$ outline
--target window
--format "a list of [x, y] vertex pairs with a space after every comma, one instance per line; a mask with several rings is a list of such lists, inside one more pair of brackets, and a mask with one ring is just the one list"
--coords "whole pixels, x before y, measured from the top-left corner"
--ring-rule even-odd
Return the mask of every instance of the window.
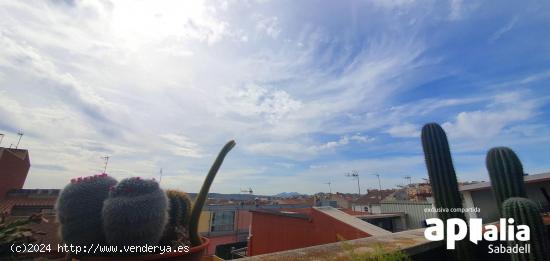
[[369, 209], [366, 205], [364, 208], [364, 212], [368, 212], [369, 210]]
[[218, 212], [213, 212], [212, 216], [211, 229], [210, 233], [211, 232], [233, 231], [234, 225], [235, 211], [216, 211]]

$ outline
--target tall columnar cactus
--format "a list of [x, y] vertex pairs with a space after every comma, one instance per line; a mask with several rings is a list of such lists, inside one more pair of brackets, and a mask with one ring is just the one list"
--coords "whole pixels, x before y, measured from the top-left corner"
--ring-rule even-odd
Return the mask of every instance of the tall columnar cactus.
[[161, 242], [162, 245], [170, 245], [174, 243], [181, 245], [182, 244], [190, 244], [189, 237], [188, 226], [191, 209], [191, 201], [187, 193], [175, 190], [167, 190], [166, 192], [169, 202], [169, 214], [168, 223], [166, 226]]
[[102, 221], [101, 212], [104, 200], [108, 197], [110, 187], [114, 186], [118, 182], [113, 178], [106, 175], [108, 174], [102, 174], [93, 176], [74, 179], [62, 190], [58, 198], [56, 205], [57, 218], [60, 225], [60, 234], [64, 243], [76, 245], [88, 245], [92, 243], [99, 244], [106, 242], [102, 227]]
[[106, 237], [106, 242], [111, 245], [123, 246], [148, 245], [156, 245], [161, 238], [168, 219], [168, 202], [165, 192], [159, 188], [159, 184], [153, 180], [145, 180], [137, 177], [122, 180], [116, 186], [112, 188], [107, 199], [105, 200], [102, 212], [103, 222], [103, 227]]
[[201, 189], [194, 202], [190, 217], [189, 228], [190, 237], [192, 246], [199, 246], [202, 242], [199, 236], [198, 229], [198, 225], [201, 212], [204, 205], [205, 204], [210, 187], [225, 157], [232, 148], [236, 145], [235, 141], [231, 140], [224, 146], [218, 155], [215, 161], [211, 167], [206, 177]]
[[[438, 123], [428, 123], [422, 129], [421, 138], [425, 156], [425, 160], [428, 172], [435, 204], [436, 208], [444, 208], [448, 209], [457, 208], [462, 208], [462, 202], [458, 188], [458, 184], [452, 160], [449, 146], [445, 132]], [[458, 260], [475, 260], [475, 250], [469, 242], [465, 241], [460, 241], [457, 245], [456, 256]], [[446, 220], [452, 218], [466, 219], [462, 212], [443, 211], [438, 213], [439, 218]]]
[[[425, 159], [434, 198], [434, 203], [437, 208], [461, 208], [462, 204], [455, 171], [452, 160], [449, 146], [445, 132], [437, 123], [430, 123], [423, 126], [421, 136]], [[465, 218], [463, 214], [459, 212], [441, 212], [437, 215], [444, 220], [451, 218]]]
[[524, 186], [523, 176], [524, 174], [522, 164], [514, 151], [506, 147], [496, 147], [488, 151], [486, 159], [486, 164], [490, 177], [493, 192], [496, 199], [499, 212], [502, 216], [502, 204], [507, 198], [516, 197], [526, 197], [526, 192]]
[[520, 254], [522, 253], [512, 254], [512, 260], [517, 261], [537, 261], [548, 260], [548, 256], [550, 255], [550, 244], [545, 233], [545, 228], [543, 224], [541, 216], [539, 212], [539, 208], [536, 203], [529, 199], [517, 197], [513, 197], [505, 200], [502, 206], [502, 215], [506, 218], [514, 218], [514, 225], [527, 225], [530, 229], [530, 241], [514, 241], [510, 243], [514, 245], [517, 244], [521, 245], [530, 244], [530, 253]]

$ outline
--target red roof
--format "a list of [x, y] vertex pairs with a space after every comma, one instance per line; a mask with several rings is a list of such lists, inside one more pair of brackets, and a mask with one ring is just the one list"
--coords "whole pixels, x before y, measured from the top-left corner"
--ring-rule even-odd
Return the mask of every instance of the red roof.
[[7, 198], [5, 199], [0, 201], [0, 212], [6, 212], [11, 213], [12, 208], [16, 206], [21, 207], [42, 207], [40, 206], [49, 207], [53, 207], [55, 204], [57, 199], [55, 198]]
[[380, 190], [382, 191], [376, 190], [369, 190], [367, 194], [363, 195], [358, 199], [353, 203], [360, 204], [377, 204], [380, 202], [380, 198], [383, 199], [392, 194], [396, 190], [388, 189], [386, 190]]

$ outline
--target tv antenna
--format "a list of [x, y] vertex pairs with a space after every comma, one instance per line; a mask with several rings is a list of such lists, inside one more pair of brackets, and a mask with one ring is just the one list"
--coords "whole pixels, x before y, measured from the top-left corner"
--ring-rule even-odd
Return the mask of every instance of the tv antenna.
[[381, 190], [382, 191], [380, 178], [380, 174], [371, 174], [375, 176], [376, 176], [378, 180], [379, 188], [378, 192], [379, 200], [382, 200]]
[[409, 181], [409, 187], [411, 184], [411, 178], [412, 180], [411, 176], [404, 176], [404, 179]]
[[351, 177], [355, 179], [357, 179], [358, 193], [359, 198], [361, 196], [360, 191], [360, 187], [359, 174], [357, 170], [352, 170], [352, 171], [345, 174], [347, 177]]
[[22, 138], [22, 136], [25, 134], [21, 131], [23, 130], [19, 130], [17, 134], [19, 135], [19, 138], [17, 143], [15, 149], [18, 149], [19, 144]]
[[104, 168], [103, 173], [106, 173], [107, 168], [109, 159], [110, 157], [106, 155], [106, 156], [103, 157], [104, 161]]
[[329, 187], [329, 194], [332, 194], [331, 185], [331, 181], [329, 178], [329, 181], [323, 184], [327, 184]]

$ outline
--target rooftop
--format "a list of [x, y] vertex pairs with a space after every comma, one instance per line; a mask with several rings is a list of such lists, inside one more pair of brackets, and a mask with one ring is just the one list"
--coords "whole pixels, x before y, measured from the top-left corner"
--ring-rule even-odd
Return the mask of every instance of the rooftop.
[[7, 193], [7, 197], [0, 201], [0, 213], [7, 212], [9, 215], [14, 207], [47, 207], [52, 208], [55, 204], [60, 190], [56, 189], [15, 189], [17, 190], [12, 190]]
[[[377, 245], [389, 246], [401, 249], [402, 251], [411, 256], [441, 247], [444, 241], [428, 241], [424, 236], [424, 229], [415, 229], [401, 232], [375, 236], [346, 241], [345, 244], [349, 246], [355, 253], [359, 254], [373, 251]], [[243, 261], [253, 261], [260, 260], [264, 261], [287, 260], [301, 260], [305, 261], [312, 260], [348, 260], [343, 258], [349, 254], [344, 248], [342, 242], [333, 243], [291, 250], [255, 256], [239, 259]]]
[[[550, 171], [545, 173], [536, 174], [532, 175], [528, 175], [524, 176], [524, 182], [527, 184], [534, 183], [538, 183], [548, 181], [550, 181]], [[461, 191], [472, 191], [490, 189], [492, 183], [488, 182], [479, 182], [481, 183], [477, 183], [468, 185], [460, 186], [459, 189]]]
[[0, 147], [0, 159], [3, 155], [3, 153], [9, 153], [23, 160], [24, 159], [27, 157], [28, 153], [28, 151], [24, 149], [20, 149], [10, 148]]
[[327, 215], [356, 229], [371, 235], [374, 236], [391, 234], [391, 232], [377, 226], [364, 221], [354, 216], [352, 216], [332, 207], [327, 206], [325, 207], [314, 207], [314, 209]]
[[354, 203], [359, 204], [377, 204], [383, 199], [396, 191], [393, 189], [389, 189], [387, 190], [369, 190], [367, 194], [361, 196], [361, 197], [354, 201]]

